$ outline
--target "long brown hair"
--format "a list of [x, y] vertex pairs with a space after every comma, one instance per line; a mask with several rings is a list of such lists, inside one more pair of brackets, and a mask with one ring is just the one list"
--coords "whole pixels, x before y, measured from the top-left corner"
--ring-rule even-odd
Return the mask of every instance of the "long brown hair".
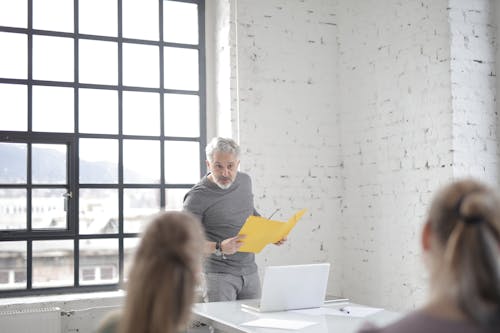
[[443, 188], [434, 200], [429, 213], [429, 219], [432, 230], [437, 237], [444, 250], [444, 269], [451, 279], [453, 285], [449, 288], [455, 288], [455, 296], [459, 307], [471, 320], [481, 325], [493, 327], [500, 324], [500, 199], [495, 191], [481, 182], [470, 179], [464, 179], [453, 183]]
[[122, 319], [119, 325], [119, 333], [176, 333], [187, 325], [195, 295], [195, 288], [199, 280], [204, 239], [201, 223], [193, 216], [187, 213], [173, 211], [160, 214], [153, 220], [144, 233], [140, 244], [137, 250], [127, 284], [127, 297]]

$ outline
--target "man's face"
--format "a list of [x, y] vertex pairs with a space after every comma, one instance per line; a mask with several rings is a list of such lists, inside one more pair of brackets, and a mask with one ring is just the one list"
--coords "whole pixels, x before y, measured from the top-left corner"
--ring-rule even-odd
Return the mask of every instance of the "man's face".
[[234, 181], [236, 177], [239, 164], [240, 161], [236, 159], [235, 155], [231, 153], [221, 152], [216, 151], [213, 155], [213, 162], [206, 160], [207, 167], [211, 173], [211, 177], [208, 177], [221, 188], [224, 189], [228, 189]]

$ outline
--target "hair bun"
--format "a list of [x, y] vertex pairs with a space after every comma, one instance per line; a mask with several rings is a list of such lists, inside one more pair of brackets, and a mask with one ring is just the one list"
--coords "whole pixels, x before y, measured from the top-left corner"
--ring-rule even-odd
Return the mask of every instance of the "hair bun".
[[485, 220], [480, 216], [471, 216], [469, 217], [462, 217], [462, 219], [466, 224], [471, 225], [475, 225], [483, 222]]
[[456, 205], [456, 212], [458, 216], [461, 221], [468, 225], [477, 225], [487, 221], [487, 217], [490, 215], [493, 210], [490, 204], [494, 204], [489, 196], [482, 192], [475, 190], [477, 191], [472, 191], [465, 194], [459, 199]]

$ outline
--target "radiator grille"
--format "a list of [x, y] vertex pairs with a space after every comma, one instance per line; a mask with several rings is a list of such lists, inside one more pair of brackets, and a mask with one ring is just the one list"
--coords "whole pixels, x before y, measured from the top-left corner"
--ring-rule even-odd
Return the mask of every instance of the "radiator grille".
[[0, 311], [0, 331], [3, 333], [34, 333], [32, 332], [41, 333], [61, 333], [61, 309], [57, 307], [53, 307], [49, 308], [27, 309], [12, 311]]

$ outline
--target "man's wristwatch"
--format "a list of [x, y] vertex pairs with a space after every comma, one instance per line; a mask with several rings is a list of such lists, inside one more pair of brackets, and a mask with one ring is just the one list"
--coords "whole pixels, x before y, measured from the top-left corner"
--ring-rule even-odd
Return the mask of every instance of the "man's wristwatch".
[[215, 246], [215, 252], [214, 254], [219, 257], [223, 255], [223, 254], [221, 246], [221, 241], [216, 241]]

